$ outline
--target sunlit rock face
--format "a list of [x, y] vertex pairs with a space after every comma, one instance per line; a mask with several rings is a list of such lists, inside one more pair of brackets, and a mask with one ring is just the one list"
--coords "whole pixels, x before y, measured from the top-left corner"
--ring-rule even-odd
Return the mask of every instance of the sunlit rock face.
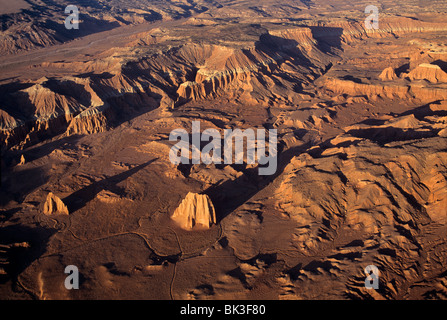
[[62, 200], [51, 192], [50, 192], [47, 197], [45, 202], [43, 211], [45, 215], [61, 214], [68, 215], [69, 213], [67, 206], [64, 204]]
[[201, 229], [205, 228], [205, 229], [209, 228], [216, 223], [216, 219], [215, 210], [210, 198], [206, 195], [192, 193], [190, 192], [175, 211], [171, 218], [178, 223], [180, 227], [187, 230], [191, 230], [196, 227]]

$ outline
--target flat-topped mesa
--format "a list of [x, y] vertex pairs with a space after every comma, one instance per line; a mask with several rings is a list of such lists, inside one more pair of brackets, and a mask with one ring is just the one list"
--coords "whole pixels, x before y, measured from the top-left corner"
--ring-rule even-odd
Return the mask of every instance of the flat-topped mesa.
[[60, 198], [55, 195], [51, 192], [48, 195], [46, 200], [44, 204], [43, 213], [46, 215], [60, 214], [65, 215], [69, 215], [69, 212], [67, 207]]
[[198, 194], [189, 192], [178, 208], [174, 212], [171, 218], [173, 220], [182, 228], [186, 230], [191, 230], [196, 227], [200, 229], [207, 229], [216, 223], [216, 216], [214, 207], [208, 195], [202, 194]]
[[412, 80], [426, 80], [432, 83], [443, 83], [447, 82], [447, 73], [445, 72], [437, 65], [426, 63], [422, 63], [416, 68], [407, 74], [407, 77]]

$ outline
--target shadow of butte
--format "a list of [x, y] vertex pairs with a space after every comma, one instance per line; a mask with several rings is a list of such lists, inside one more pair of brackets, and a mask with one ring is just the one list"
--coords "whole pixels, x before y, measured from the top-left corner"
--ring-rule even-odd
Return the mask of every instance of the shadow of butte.
[[147, 162], [130, 169], [126, 171], [110, 177], [91, 184], [79, 190], [74, 192], [70, 195], [64, 198], [63, 201], [67, 206], [71, 215], [73, 213], [86, 206], [85, 205], [89, 202], [95, 198], [98, 193], [104, 190], [112, 188], [121, 182], [140, 171], [146, 167], [159, 159], [158, 157]]

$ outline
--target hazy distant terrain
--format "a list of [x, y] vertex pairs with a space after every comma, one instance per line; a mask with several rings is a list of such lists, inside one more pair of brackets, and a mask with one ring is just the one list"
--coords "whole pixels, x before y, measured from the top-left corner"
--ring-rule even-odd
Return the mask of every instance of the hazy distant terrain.
[[[0, 123], [1, 155], [0, 228], [0, 299], [446, 299], [447, 291], [447, 1], [377, 1], [379, 29], [366, 28], [368, 1], [278, 0], [92, 1], [28, 0], [22, 4], [0, 1]], [[199, 121], [203, 129], [277, 129], [278, 166], [274, 175], [259, 176], [257, 164], [172, 164], [169, 157], [171, 132], [179, 128], [191, 133], [193, 121]], [[170, 217], [176, 213], [215, 214], [210, 227], [185, 231]], [[75, 264], [81, 275], [80, 290], [66, 290], [64, 267]], [[379, 290], [366, 289], [364, 268], [374, 264], [380, 271]], [[79, 29], [65, 29], [65, 7], [70, 4], [79, 7]], [[188, 201], [208, 201], [201, 207]], [[207, 197], [187, 196], [191, 192]]]
[[22, 9], [26, 9], [30, 7], [29, 3], [23, 0], [12, 1], [4, 0], [0, 0], [0, 14], [7, 14], [19, 12]]

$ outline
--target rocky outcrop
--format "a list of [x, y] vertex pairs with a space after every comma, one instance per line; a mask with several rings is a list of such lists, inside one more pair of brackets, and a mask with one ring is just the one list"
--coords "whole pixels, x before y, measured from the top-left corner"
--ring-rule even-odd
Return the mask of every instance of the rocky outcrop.
[[93, 108], [86, 110], [75, 117], [69, 124], [66, 131], [66, 135], [79, 134], [89, 134], [103, 132], [107, 130], [109, 120], [106, 115], [106, 114], [101, 110], [105, 108]]
[[[298, 248], [308, 254], [318, 247], [321, 242], [332, 240], [341, 221], [347, 224], [349, 230], [361, 230], [366, 233], [377, 234], [381, 229], [398, 221], [418, 226], [426, 223], [430, 219], [439, 223], [447, 223], [446, 206], [447, 202], [445, 160], [446, 154], [441, 147], [425, 148], [418, 149], [422, 145], [444, 146], [442, 138], [435, 137], [430, 140], [420, 140], [410, 147], [407, 142], [397, 143], [385, 150], [374, 143], [365, 139], [346, 147], [345, 142], [322, 151], [320, 157], [315, 158], [307, 154], [294, 158], [285, 170], [285, 178], [277, 192], [277, 208], [299, 223], [294, 239]], [[322, 225], [316, 221], [330, 221], [330, 225]], [[362, 158], [367, 149], [368, 158]], [[336, 174], [330, 171], [339, 170]]]
[[406, 75], [410, 80], [426, 80], [432, 83], [443, 83], [447, 82], [447, 73], [445, 72], [437, 65], [427, 63], [423, 63], [413, 70]]
[[[100, 77], [92, 79], [75, 77], [47, 78], [41, 78], [33, 84], [27, 84], [25, 89], [11, 90], [5, 95], [7, 100], [5, 110], [0, 110], [0, 139], [5, 143], [1, 146], [7, 149], [17, 145], [24, 147], [34, 143], [32, 140], [39, 141], [42, 136], [47, 137], [63, 133], [70, 134], [89, 134], [106, 131], [116, 119], [115, 115], [118, 111], [122, 117], [144, 106], [149, 110], [157, 106], [158, 102], [147, 93], [140, 82], [130, 80], [119, 73], [112, 77], [105, 79]], [[6, 110], [14, 110], [14, 116], [11, 116]], [[21, 105], [20, 110], [15, 110], [15, 105]]]
[[365, 95], [369, 97], [379, 95], [389, 97], [391, 98], [396, 97], [405, 98], [408, 94], [409, 88], [406, 86], [388, 86], [375, 84], [359, 83], [352, 81], [333, 78], [329, 78], [324, 81], [324, 86], [333, 91], [337, 93], [345, 93], [354, 96], [358, 96]]
[[396, 35], [400, 36], [405, 34], [414, 33], [422, 33], [446, 31], [447, 29], [444, 23], [419, 21], [404, 17], [392, 17], [380, 19], [379, 29], [372, 29], [370, 30], [366, 29], [363, 22], [341, 22], [331, 23], [329, 27], [341, 29], [343, 40], [348, 43], [352, 42], [358, 39], [371, 38], [383, 38]]
[[389, 68], [385, 68], [379, 76], [379, 79], [383, 81], [390, 81], [395, 80], [398, 78], [393, 68], [391, 67], [387, 67]]
[[60, 198], [55, 195], [51, 192], [48, 195], [43, 208], [43, 213], [47, 215], [60, 214], [65, 215], [69, 215], [69, 212], [67, 207]]
[[[113, 68], [98, 75], [94, 69], [89, 76], [66, 76], [58, 78], [42, 78], [36, 81], [16, 86], [14, 90], [7, 89], [7, 105], [0, 109], [0, 138], [5, 141], [6, 149], [18, 145], [23, 146], [32, 144], [31, 137], [24, 143], [28, 135], [48, 137], [54, 134], [87, 134], [105, 131], [126, 117], [130, 118], [143, 109], [149, 111], [157, 107], [170, 108], [191, 100], [202, 100], [224, 96], [251, 104], [264, 104], [272, 100], [287, 103], [296, 103], [299, 98], [299, 89], [302, 85], [307, 84], [321, 74], [333, 58], [328, 54], [320, 50], [318, 41], [313, 38], [311, 29], [304, 27], [277, 30], [256, 30], [257, 33], [238, 43], [225, 43], [221, 45], [201, 43], [190, 43], [177, 47], [171, 51], [151, 54], [121, 66], [122, 61], [112, 60]], [[86, 64], [62, 62], [61, 67], [79, 72], [89, 71], [93, 63], [109, 60], [95, 59]], [[22, 105], [21, 109], [12, 114], [7, 111], [14, 110], [16, 105]], [[56, 68], [55, 64], [47, 67]]]
[[214, 207], [210, 199], [207, 195], [201, 194], [192, 193], [190, 192], [175, 211], [171, 218], [173, 220], [182, 228], [186, 230], [191, 230], [196, 227], [200, 229], [205, 227], [205, 229], [209, 228], [216, 223], [216, 216]]
[[16, 127], [19, 125], [17, 120], [12, 116], [5, 111], [1, 109], [0, 110], [0, 130], [4, 131], [15, 128]]
[[24, 155], [22, 153], [19, 164], [18, 165], [20, 166], [25, 164], [26, 162]]
[[[315, 78], [315, 74], [320, 75], [330, 62], [330, 57], [319, 49], [319, 43], [313, 36], [309, 28], [301, 27], [292, 29], [274, 30], [259, 35], [257, 41], [248, 41], [244, 44], [247, 48], [239, 48], [211, 45], [189, 45], [182, 48], [181, 53], [182, 58], [190, 60], [197, 70], [194, 76], [179, 84], [177, 94], [180, 102], [192, 100], [198, 100], [215, 98], [223, 95], [243, 100], [249, 103], [261, 103], [271, 96], [286, 101], [292, 99], [297, 87], [297, 83], [304, 84]], [[283, 90], [274, 84], [279, 80], [287, 90]], [[287, 73], [289, 77], [283, 77]]]
[[381, 96], [381, 97], [406, 99], [415, 98], [423, 102], [431, 102], [437, 100], [443, 100], [447, 99], [447, 91], [442, 88], [431, 87], [413, 84], [407, 85], [398, 84], [394, 85], [384, 85], [372, 83], [359, 83], [352, 81], [333, 78], [324, 79], [324, 86], [332, 91], [336, 93], [343, 93], [355, 96], [366, 95], [368, 98]]

